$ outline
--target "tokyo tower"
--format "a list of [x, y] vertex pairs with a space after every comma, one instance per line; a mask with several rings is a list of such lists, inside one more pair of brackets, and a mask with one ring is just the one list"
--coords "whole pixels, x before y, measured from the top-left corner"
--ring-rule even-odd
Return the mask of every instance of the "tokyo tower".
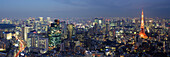
[[144, 25], [144, 18], [143, 9], [142, 9], [141, 22], [141, 27], [140, 34], [139, 32], [140, 37], [145, 39], [149, 37], [145, 34]]

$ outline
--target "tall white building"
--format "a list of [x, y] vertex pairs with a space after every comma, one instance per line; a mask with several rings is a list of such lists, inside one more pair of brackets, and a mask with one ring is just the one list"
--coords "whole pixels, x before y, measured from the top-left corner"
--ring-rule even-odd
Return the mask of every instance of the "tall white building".
[[47, 17], [48, 24], [49, 23], [51, 22], [51, 18], [49, 17]]
[[12, 39], [12, 33], [10, 32], [4, 32], [4, 35], [5, 39], [9, 40]]
[[41, 38], [40, 36], [39, 41], [39, 48], [41, 49], [40, 52], [41, 53], [46, 53], [48, 50], [48, 38]]
[[38, 47], [39, 43], [39, 41], [38, 43], [39, 39], [38, 35], [36, 31], [33, 31], [29, 33], [28, 34], [27, 47]]
[[43, 17], [39, 17], [41, 23], [43, 21]]
[[25, 26], [23, 27], [22, 28], [22, 37], [24, 41], [27, 41], [28, 36], [27, 38], [29, 31], [30, 33], [31, 28], [32, 28], [34, 27]]

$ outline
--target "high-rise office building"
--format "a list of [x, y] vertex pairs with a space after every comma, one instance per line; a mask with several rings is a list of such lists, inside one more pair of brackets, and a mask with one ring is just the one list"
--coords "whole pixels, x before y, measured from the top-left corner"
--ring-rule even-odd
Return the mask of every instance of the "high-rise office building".
[[53, 21], [56, 21], [53, 23], [51, 23], [50, 31], [49, 38], [49, 46], [51, 47], [55, 47], [61, 43], [61, 28], [59, 19]]
[[4, 35], [5, 39], [9, 40], [12, 39], [12, 33], [10, 32], [4, 32]]
[[102, 24], [103, 20], [102, 22], [103, 18], [95, 18], [95, 21], [94, 22], [100, 25], [102, 25]]
[[110, 26], [109, 19], [108, 19], [106, 23], [106, 29], [105, 33], [109, 35]]
[[39, 40], [39, 48], [41, 49], [40, 52], [41, 53], [46, 53], [48, 50], [48, 38], [40, 37]]
[[48, 24], [49, 23], [51, 22], [51, 18], [49, 17], [47, 17]]
[[61, 24], [61, 28], [62, 30], [61, 29], [62, 35], [62, 37], [67, 38], [67, 25], [65, 21], [61, 21], [60, 24]]
[[99, 25], [103, 25], [102, 24], [103, 20], [102, 22], [103, 18], [100, 18], [98, 22]]
[[109, 34], [109, 29], [110, 31], [109, 26], [109, 24], [106, 24], [106, 30], [105, 32], [108, 36]]
[[27, 41], [27, 36], [30, 31], [32, 27], [28, 26], [23, 26], [22, 29], [22, 39], [26, 41]]
[[95, 21], [93, 22], [98, 23], [99, 20], [97, 19], [99, 18], [95, 18]]
[[44, 21], [43, 20], [43, 17], [39, 17], [40, 22]]
[[[168, 33], [168, 48], [170, 48], [170, 37], [170, 33]], [[169, 27], [168, 32], [170, 32], [170, 24], [169, 22], [169, 26], [168, 29]], [[168, 50], [170, 53], [170, 49]]]
[[29, 33], [28, 34], [27, 47], [34, 47], [34, 48], [38, 47], [39, 43], [39, 38], [37, 32], [38, 31], [32, 31]]
[[71, 39], [73, 34], [73, 24], [69, 24], [67, 25], [68, 33], [68, 38]]

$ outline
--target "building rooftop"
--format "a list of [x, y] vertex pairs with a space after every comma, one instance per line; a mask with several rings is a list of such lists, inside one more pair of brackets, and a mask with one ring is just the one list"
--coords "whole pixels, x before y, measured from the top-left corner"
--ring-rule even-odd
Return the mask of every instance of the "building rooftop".
[[0, 29], [9, 29], [17, 27], [13, 24], [0, 24]]

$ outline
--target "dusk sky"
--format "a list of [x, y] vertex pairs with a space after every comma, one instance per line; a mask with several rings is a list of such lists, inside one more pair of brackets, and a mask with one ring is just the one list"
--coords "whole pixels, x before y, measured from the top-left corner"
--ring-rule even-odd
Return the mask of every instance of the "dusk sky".
[[146, 17], [170, 17], [170, 0], [0, 0], [0, 17], [20, 17], [39, 16], [43, 16], [60, 17], [139, 17], [141, 12], [142, 8], [144, 9], [144, 13]]

